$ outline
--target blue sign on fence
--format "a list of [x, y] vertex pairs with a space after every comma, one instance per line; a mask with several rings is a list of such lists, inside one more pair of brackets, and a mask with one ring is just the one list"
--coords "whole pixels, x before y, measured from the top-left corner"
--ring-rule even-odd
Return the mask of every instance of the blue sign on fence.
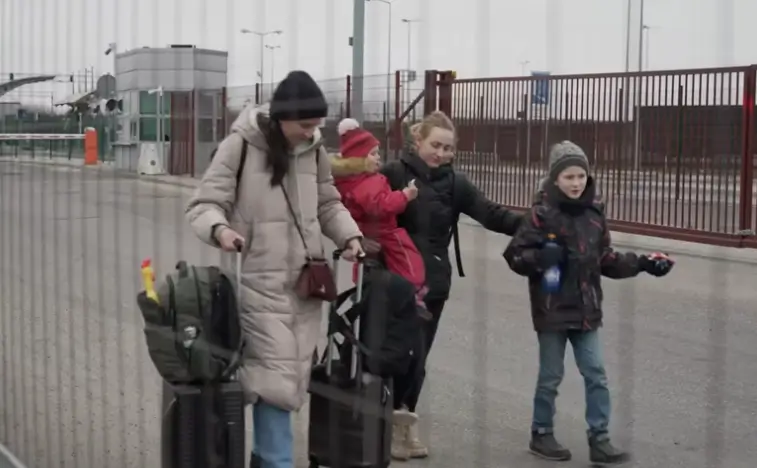
[[545, 105], [550, 103], [550, 78], [551, 73], [547, 71], [532, 71], [531, 75], [538, 78], [532, 82], [532, 94], [531, 98], [532, 104], [538, 104]]

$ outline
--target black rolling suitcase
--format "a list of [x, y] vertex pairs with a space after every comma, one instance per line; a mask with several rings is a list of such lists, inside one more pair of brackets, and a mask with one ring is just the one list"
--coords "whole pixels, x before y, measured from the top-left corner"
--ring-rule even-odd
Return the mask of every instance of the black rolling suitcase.
[[[241, 383], [232, 377], [226, 381], [197, 384], [174, 385], [164, 382], [163, 395], [163, 413], [161, 433], [162, 468], [245, 468], [245, 440], [244, 395]], [[237, 304], [241, 303], [239, 299], [239, 289], [241, 277], [241, 253], [238, 253], [236, 262]]]
[[[347, 320], [336, 311], [338, 301], [332, 304], [329, 316], [329, 331], [328, 342], [323, 361], [314, 367], [309, 390], [311, 394], [309, 420], [309, 436], [308, 443], [310, 468], [326, 467], [337, 468], [382, 468], [390, 466], [390, 459], [393, 404], [390, 380], [363, 371], [362, 357], [363, 353], [358, 345], [360, 341], [360, 319], [359, 314], [353, 323], [339, 324], [338, 320]], [[363, 293], [364, 263], [360, 261], [354, 303], [360, 303]], [[338, 250], [334, 255], [334, 274], [336, 275], [339, 256]], [[341, 345], [336, 342], [336, 334], [342, 334], [346, 340]]]
[[163, 468], [245, 468], [245, 440], [244, 397], [240, 382], [234, 381], [222, 383], [215, 383], [204, 386], [196, 385], [183, 385], [171, 386], [167, 384], [164, 389], [164, 409], [162, 426]]

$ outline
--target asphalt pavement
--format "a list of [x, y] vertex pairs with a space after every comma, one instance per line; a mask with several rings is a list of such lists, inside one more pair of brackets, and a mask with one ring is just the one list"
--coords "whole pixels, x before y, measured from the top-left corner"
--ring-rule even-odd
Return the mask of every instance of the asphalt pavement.
[[[148, 358], [134, 297], [139, 287], [139, 264], [144, 257], [152, 256], [159, 274], [172, 268], [178, 259], [207, 264], [215, 262], [219, 254], [197, 241], [183, 221], [183, 207], [191, 190], [189, 182], [148, 181], [102, 168], [31, 164], [0, 160], [0, 440], [30, 467], [159, 467], [160, 381]], [[632, 450], [638, 468], [753, 468], [757, 459], [757, 317], [755, 279], [757, 257], [753, 252], [618, 235], [619, 244], [678, 252], [676, 268], [667, 279], [642, 278], [604, 282], [606, 326], [601, 331], [614, 405], [612, 433], [617, 443]], [[527, 454], [531, 403], [537, 368], [536, 342], [530, 320], [525, 280], [511, 273], [500, 255], [509, 238], [486, 232], [466, 220], [461, 224], [462, 251], [466, 277], [456, 279], [431, 358], [428, 379], [420, 410], [423, 437], [431, 443], [430, 459], [403, 464], [409, 467], [459, 468], [463, 467], [530, 468], [554, 466]], [[588, 467], [585, 434], [583, 384], [568, 352], [567, 374], [558, 398], [557, 435], [574, 453], [574, 460], [559, 466]], [[307, 407], [296, 416], [299, 466], [304, 466]]]

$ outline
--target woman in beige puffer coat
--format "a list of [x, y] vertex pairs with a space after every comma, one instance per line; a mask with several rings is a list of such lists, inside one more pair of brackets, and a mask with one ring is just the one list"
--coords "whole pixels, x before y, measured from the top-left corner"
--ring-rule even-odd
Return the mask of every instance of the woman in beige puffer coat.
[[[262, 468], [293, 468], [291, 412], [300, 408], [305, 401], [313, 356], [320, 333], [322, 302], [318, 300], [302, 300], [293, 292], [293, 286], [308, 256], [323, 257], [322, 233], [353, 258], [362, 253], [359, 241], [362, 234], [344, 206], [334, 185], [319, 128], [320, 121], [327, 116], [327, 104], [321, 90], [306, 72], [292, 72], [277, 86], [270, 106], [246, 108], [232, 125], [231, 134], [222, 142], [187, 209], [187, 219], [200, 239], [226, 251], [234, 251], [236, 242], [242, 242], [241, 320], [246, 343], [241, 379], [249, 403], [254, 403], [253, 416], [256, 455]], [[237, 187], [237, 176], [244, 144], [248, 152]], [[293, 216], [286, 203], [285, 190], [305, 239], [304, 245]], [[232, 271], [235, 258], [230, 254], [221, 262], [224, 269]]]

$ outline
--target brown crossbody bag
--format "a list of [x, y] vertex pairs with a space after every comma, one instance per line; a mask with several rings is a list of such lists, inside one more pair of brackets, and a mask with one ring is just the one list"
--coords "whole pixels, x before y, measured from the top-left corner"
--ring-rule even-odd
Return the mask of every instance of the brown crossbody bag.
[[303, 229], [295, 212], [289, 196], [282, 183], [281, 187], [289, 210], [306, 253], [306, 262], [301, 271], [295, 285], [294, 289], [297, 296], [301, 299], [318, 299], [329, 302], [334, 301], [337, 297], [337, 289], [331, 268], [324, 257], [314, 258], [308, 252], [308, 247], [305, 238]]

